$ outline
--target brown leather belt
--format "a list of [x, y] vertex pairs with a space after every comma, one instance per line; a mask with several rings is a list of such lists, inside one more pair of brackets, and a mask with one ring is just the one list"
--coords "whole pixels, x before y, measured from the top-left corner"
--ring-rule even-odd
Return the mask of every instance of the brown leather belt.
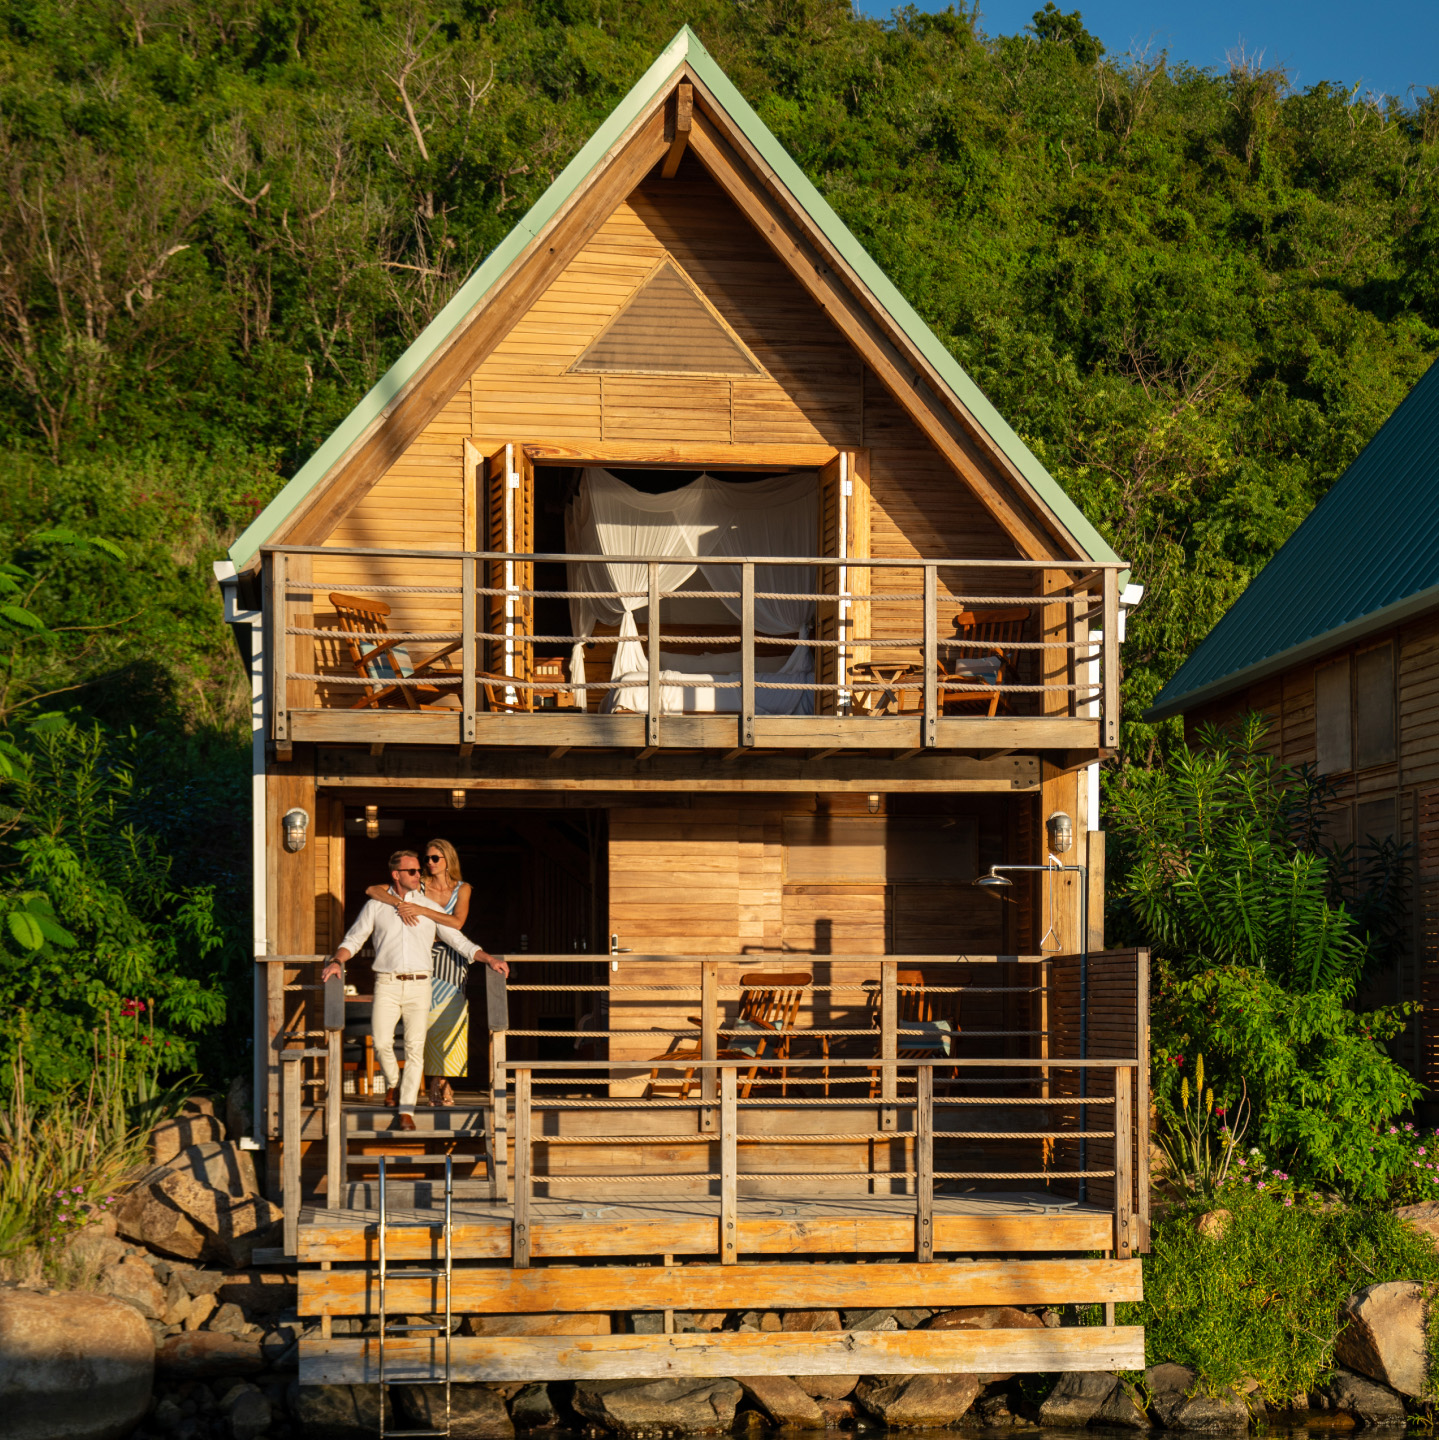
[[427, 980], [432, 977], [428, 972], [420, 973], [396, 973], [386, 974], [382, 972], [376, 976], [376, 980], [414, 981]]

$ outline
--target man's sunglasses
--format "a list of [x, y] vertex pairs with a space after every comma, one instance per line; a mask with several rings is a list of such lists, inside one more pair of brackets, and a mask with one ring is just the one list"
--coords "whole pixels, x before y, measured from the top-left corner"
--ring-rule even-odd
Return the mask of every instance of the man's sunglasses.
[[413, 874], [417, 875], [421, 873], [419, 867], [399, 867], [397, 873], [403, 874]]

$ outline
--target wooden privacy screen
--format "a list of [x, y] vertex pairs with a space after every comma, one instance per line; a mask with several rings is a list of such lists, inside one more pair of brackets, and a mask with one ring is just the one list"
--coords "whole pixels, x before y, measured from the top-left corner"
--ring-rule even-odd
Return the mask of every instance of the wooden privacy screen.
[[[1149, 1148], [1148, 993], [1149, 951], [1128, 949], [1091, 952], [1087, 964], [1088, 1059], [1135, 1058], [1141, 1062], [1133, 1079], [1134, 1145], [1132, 1172], [1138, 1179], [1134, 1209], [1140, 1220], [1140, 1248], [1146, 1248], [1149, 1216], [1148, 1153]], [[1048, 1056], [1053, 1060], [1080, 1057], [1080, 994], [1081, 956], [1061, 955], [1049, 960], [1048, 1021]], [[1085, 1140], [1086, 1167], [1093, 1170], [1114, 1169], [1114, 1143], [1108, 1139]], [[1110, 1098], [1114, 1093], [1113, 1072], [1097, 1068], [1088, 1072], [1088, 1095]], [[1051, 1071], [1051, 1094], [1073, 1096], [1080, 1094], [1077, 1071]], [[1113, 1205], [1113, 1183], [1108, 1177], [1088, 1180], [1087, 1198], [1092, 1204]], [[1086, 1129], [1109, 1132], [1114, 1111], [1107, 1105], [1089, 1108]], [[1067, 1153], [1055, 1157], [1061, 1168], [1077, 1169], [1077, 1139], [1057, 1142]], [[1078, 1128], [1079, 1110], [1056, 1106], [1050, 1113], [1051, 1119]]]
[[[870, 505], [865, 452], [843, 450], [819, 471], [819, 501], [818, 534], [820, 556], [842, 558], [868, 558], [870, 554]], [[852, 641], [869, 635], [868, 604], [854, 597], [839, 603], [819, 602], [816, 608], [816, 639]], [[872, 572], [864, 566], [825, 566], [818, 575], [818, 591], [824, 595], [869, 596]], [[847, 645], [842, 649], [827, 647], [817, 650], [815, 665], [816, 683], [823, 685], [844, 685], [849, 666], [869, 659], [868, 650]], [[815, 692], [815, 714], [835, 714], [839, 697], [835, 690]]]
[[[484, 549], [516, 555], [534, 552], [534, 466], [519, 443], [509, 443], [489, 457], [485, 466]], [[483, 610], [486, 633], [503, 637], [485, 642], [485, 670], [528, 682], [532, 672], [532, 646], [516, 642], [534, 634], [532, 595], [486, 594]], [[507, 560], [486, 562], [484, 585], [492, 591], [534, 590], [534, 564]]]

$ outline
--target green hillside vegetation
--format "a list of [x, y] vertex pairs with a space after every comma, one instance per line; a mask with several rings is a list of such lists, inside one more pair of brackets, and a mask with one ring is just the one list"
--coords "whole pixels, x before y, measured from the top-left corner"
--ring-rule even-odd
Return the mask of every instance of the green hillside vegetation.
[[[1025, 35], [988, 37], [963, 9], [867, 21], [834, 0], [514, 0], [510, 3], [402, 5], [380, 0], [0, 0], [0, 561], [33, 569], [37, 532], [56, 524], [118, 543], [124, 560], [63, 546], [37, 631], [8, 633], [0, 663], [0, 706], [24, 753], [29, 717], [58, 709], [105, 724], [106, 766], [141, 768], [112, 825], [158, 825], [173, 887], [206, 889], [217, 915], [244, 915], [245, 827], [214, 818], [241, 796], [249, 745], [247, 692], [221, 621], [208, 566], [542, 191], [677, 29], [688, 21], [858, 237], [1134, 569], [1149, 595], [1130, 623], [1125, 704], [1133, 717], [1370, 437], [1439, 350], [1439, 105], [1435, 97], [1367, 98], [1334, 81], [1295, 92], [1280, 72], [1238, 58], [1226, 74], [1196, 70], [1165, 54], [1107, 54], [1077, 16], [1048, 7]], [[154, 971], [177, 965], [216, 997], [243, 974], [245, 945], [197, 945]], [[1126, 729], [1125, 760], [1151, 765], [1165, 736], [1133, 718]], [[36, 813], [22, 807], [0, 844], [12, 879]], [[209, 820], [170, 828], [155, 796], [184, 792]], [[119, 980], [73, 1011], [77, 1034], [128, 988]], [[43, 823], [73, 842], [74, 817], [56, 812]]]

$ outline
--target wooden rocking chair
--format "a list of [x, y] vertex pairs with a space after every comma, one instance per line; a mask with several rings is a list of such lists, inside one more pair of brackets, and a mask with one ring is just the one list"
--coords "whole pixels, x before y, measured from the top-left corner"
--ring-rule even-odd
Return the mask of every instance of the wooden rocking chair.
[[373, 635], [387, 633], [390, 607], [381, 600], [333, 592], [328, 596], [338, 618], [339, 628], [346, 633], [345, 645], [356, 674], [371, 682], [375, 688], [354, 701], [348, 708], [376, 707], [387, 697], [398, 694], [407, 708], [415, 711], [454, 695], [458, 703], [458, 694], [454, 686], [402, 685], [387, 682], [420, 678], [426, 674], [457, 678], [460, 672], [440, 662], [463, 646], [459, 640], [417, 662], [411, 659], [405, 642], [398, 637], [375, 641]]
[[[781, 1094], [788, 1093], [783, 1068], [758, 1063], [762, 1057], [778, 1060], [788, 1059], [794, 1035], [794, 1022], [806, 988], [813, 980], [810, 972], [752, 972], [739, 977], [743, 990], [735, 1023], [721, 1027], [732, 1032], [756, 1031], [752, 1040], [747, 1034], [730, 1034], [728, 1044], [717, 1049], [717, 1059], [753, 1059], [757, 1062], [742, 1079], [740, 1095], [747, 1099], [761, 1070], [779, 1069], [782, 1081]], [[698, 1038], [677, 1037], [665, 1054], [654, 1058], [646, 1098], [688, 1098], [695, 1083], [695, 1069], [691, 1065], [680, 1079], [660, 1080], [660, 1068], [671, 1068], [701, 1058], [701, 1042]], [[688, 1025], [701, 1026], [700, 1017], [686, 1017]]]
[[[900, 1032], [896, 1052], [898, 1060], [930, 1060], [951, 1055], [960, 1027], [946, 1018], [936, 1018], [932, 1001], [926, 994], [923, 971], [919, 970], [899, 970], [896, 976], [897, 1028]], [[866, 982], [875, 985], [869, 1000], [871, 1029], [881, 1029], [882, 990], [878, 982]], [[881, 1092], [882, 1071], [875, 1069], [871, 1071], [870, 1099], [877, 1098]]]
[[1026, 606], [1009, 609], [959, 612], [953, 619], [954, 639], [973, 643], [948, 651], [948, 660], [939, 662], [939, 681], [974, 685], [974, 689], [944, 689], [939, 692], [940, 714], [949, 715], [973, 712], [976, 707], [992, 719], [1001, 707], [1008, 712], [1014, 710], [1010, 698], [1001, 687], [1017, 679], [1017, 652], [1007, 648], [1021, 641], [1030, 612]]

